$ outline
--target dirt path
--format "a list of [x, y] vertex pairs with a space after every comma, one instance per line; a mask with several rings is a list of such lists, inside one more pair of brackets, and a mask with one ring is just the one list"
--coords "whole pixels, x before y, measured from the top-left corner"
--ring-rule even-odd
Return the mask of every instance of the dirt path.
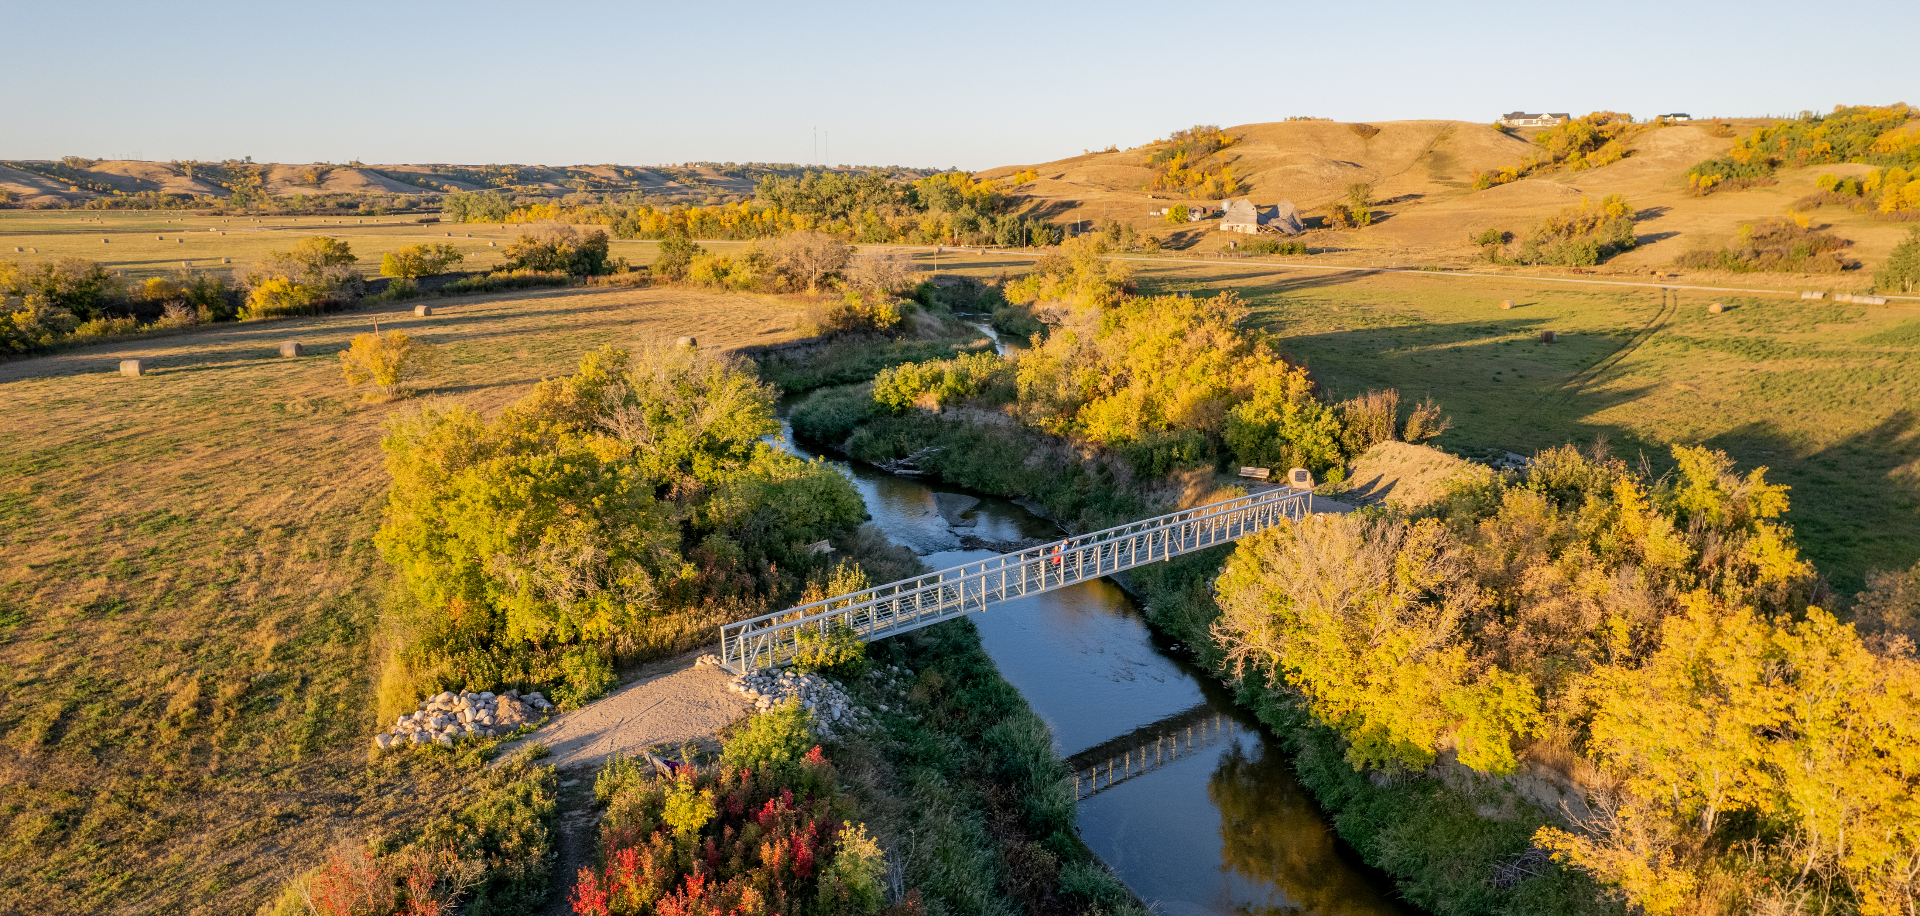
[[695, 652], [643, 668], [640, 679], [581, 709], [565, 713], [523, 739], [502, 746], [501, 760], [534, 742], [550, 750], [547, 761], [559, 769], [560, 784], [555, 841], [556, 856], [548, 912], [560, 916], [571, 912], [568, 902], [579, 869], [592, 864], [599, 814], [593, 792], [594, 777], [602, 763], [615, 752], [633, 756], [655, 745], [677, 746], [691, 741], [711, 745], [717, 732], [752, 708], [748, 700], [725, 689], [730, 675], [717, 667], [695, 666]]

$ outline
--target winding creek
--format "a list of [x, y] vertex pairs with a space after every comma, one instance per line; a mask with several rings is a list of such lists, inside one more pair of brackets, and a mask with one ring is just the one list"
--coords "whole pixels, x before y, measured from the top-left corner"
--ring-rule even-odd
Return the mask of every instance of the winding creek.
[[[1394, 899], [1389, 881], [1339, 844], [1308, 791], [1298, 783], [1284, 753], [1217, 683], [1158, 644], [1130, 595], [1106, 579], [999, 605], [973, 618], [997, 667], [1052, 729], [1057, 749], [1079, 773], [1079, 825], [1083, 839], [1153, 911], [1164, 916], [1263, 916], [1280, 913], [1406, 916], [1417, 912]], [[840, 461], [862, 495], [876, 525], [938, 570], [990, 555], [960, 548], [962, 532], [991, 540], [1062, 536], [1054, 524], [1007, 500], [986, 497], [951, 527], [936, 509], [934, 494], [952, 489]], [[814, 457], [785, 431], [785, 446], [804, 457]]]

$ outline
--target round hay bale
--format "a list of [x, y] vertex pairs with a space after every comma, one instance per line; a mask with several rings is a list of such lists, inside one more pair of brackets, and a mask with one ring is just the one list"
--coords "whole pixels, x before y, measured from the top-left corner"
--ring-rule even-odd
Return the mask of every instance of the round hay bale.
[[1540, 341], [1543, 343], [1553, 343], [1557, 342], [1557, 334], [1555, 331], [1547, 330], [1540, 333]]
[[432, 308], [427, 305], [419, 305], [414, 308], [414, 315], [417, 317], [430, 317], [432, 314]]
[[1719, 302], [1713, 302], [1708, 308], [1708, 312], [1711, 314], [1722, 314], [1725, 310], [1725, 306]]
[[143, 365], [141, 360], [137, 359], [126, 359], [119, 362], [119, 373], [124, 376], [133, 377], [140, 377], [143, 373]]
[[698, 348], [697, 338], [690, 336], [684, 336], [677, 339], [676, 343], [678, 346], [696, 349]]
[[1499, 307], [1503, 310], [1510, 310], [1514, 308], [1514, 304], [1512, 300], [1502, 300]]
[[300, 357], [302, 354], [302, 347], [300, 343], [296, 341], [287, 341], [281, 343], [279, 349], [280, 356], [285, 358]]

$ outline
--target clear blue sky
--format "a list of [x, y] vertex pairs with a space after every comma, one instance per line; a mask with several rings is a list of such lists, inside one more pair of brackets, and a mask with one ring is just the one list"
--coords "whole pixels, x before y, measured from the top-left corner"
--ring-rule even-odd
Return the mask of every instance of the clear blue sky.
[[1810, 3], [1674, 1], [1583, 4], [1410, 2], [790, 3], [55, 3], [0, 0], [0, 158], [137, 155], [150, 159], [247, 157], [278, 162], [661, 163], [691, 160], [811, 162], [815, 126], [830, 134], [833, 162], [975, 168], [1050, 160], [1108, 144], [1135, 145], [1195, 123], [1242, 124], [1302, 115], [1373, 121], [1421, 118], [1489, 119], [1510, 109], [1742, 115], [1828, 109], [1839, 103], [1919, 102], [1920, 58], [1910, 47], [1914, 0]]

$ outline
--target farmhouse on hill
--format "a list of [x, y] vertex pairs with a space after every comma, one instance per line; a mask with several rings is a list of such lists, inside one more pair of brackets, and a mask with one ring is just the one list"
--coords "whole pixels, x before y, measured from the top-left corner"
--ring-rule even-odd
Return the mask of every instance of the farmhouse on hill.
[[[1196, 204], [1184, 204], [1186, 211], [1186, 221], [1191, 222], [1202, 221], [1218, 213], [1219, 209]], [[1169, 207], [1149, 211], [1148, 216], [1166, 216], [1174, 211], [1176, 207]]]
[[1498, 123], [1508, 126], [1517, 127], [1546, 127], [1557, 126], [1570, 120], [1570, 113], [1549, 113], [1541, 114], [1516, 111], [1505, 114], [1498, 119]]
[[1262, 232], [1279, 232], [1289, 235], [1299, 234], [1304, 228], [1295, 205], [1290, 200], [1283, 200], [1271, 208], [1259, 208], [1248, 198], [1223, 201], [1222, 208], [1224, 214], [1218, 226], [1219, 231], [1237, 232], [1252, 234]]

